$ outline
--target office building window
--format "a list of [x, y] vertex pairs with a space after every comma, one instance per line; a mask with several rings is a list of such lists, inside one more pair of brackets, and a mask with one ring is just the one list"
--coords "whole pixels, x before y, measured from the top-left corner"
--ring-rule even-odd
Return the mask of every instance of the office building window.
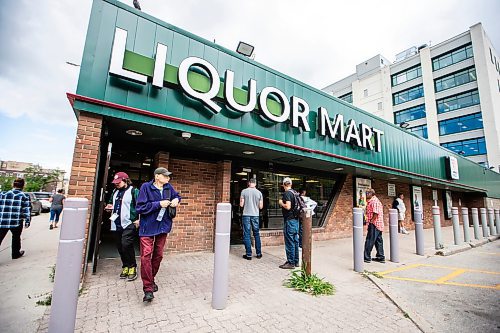
[[439, 56], [432, 59], [433, 70], [435, 71], [462, 61], [467, 59], [473, 57], [472, 45], [468, 44], [452, 51], [443, 54]]
[[478, 91], [475, 90], [464, 93], [459, 94], [449, 97], [437, 100], [437, 113], [444, 113], [471, 106], [476, 105], [480, 103]]
[[476, 71], [474, 67], [472, 67], [467, 69], [445, 76], [435, 80], [435, 91], [437, 92], [448, 89], [465, 84], [471, 82], [478, 80], [476, 76]]
[[377, 107], [379, 111], [383, 110], [383, 103], [382, 102], [378, 102]]
[[413, 67], [402, 72], [397, 73], [391, 76], [392, 83], [392, 87], [414, 79], [422, 76], [422, 72], [420, 64], [419, 66]]
[[364, 92], [364, 97], [368, 97], [368, 89], [365, 89]]
[[338, 97], [338, 98], [346, 102], [351, 103], [352, 103], [352, 92], [349, 93]]
[[495, 64], [495, 63], [492, 52], [491, 48], [489, 48], [491, 62], [494, 64]]
[[423, 85], [418, 85], [420, 86], [413, 87], [406, 90], [401, 91], [397, 93], [393, 94], [393, 105], [396, 105], [404, 103], [421, 97], [424, 96]]
[[486, 149], [485, 140], [484, 136], [479, 138], [477, 138], [445, 143], [440, 145], [458, 154], [466, 156], [471, 156], [485, 154], [487, 153]]
[[456, 133], [464, 132], [472, 130], [479, 129], [483, 128], [483, 122], [481, 112], [469, 115], [455, 118], [442, 121], [439, 122], [439, 135], [446, 135]]
[[422, 126], [411, 127], [413, 128], [408, 128], [409, 131], [417, 135], [427, 139], [428, 138], [427, 125], [420, 125]]
[[414, 120], [421, 119], [426, 117], [425, 105], [420, 105], [415, 107], [399, 111], [394, 113], [394, 120], [395, 124], [400, 124], [400, 123]]

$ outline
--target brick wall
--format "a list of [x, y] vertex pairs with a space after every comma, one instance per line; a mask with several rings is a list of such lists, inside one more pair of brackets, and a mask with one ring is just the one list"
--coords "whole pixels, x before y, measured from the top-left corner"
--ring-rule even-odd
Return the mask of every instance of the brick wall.
[[[90, 216], [92, 209], [91, 205], [94, 199], [94, 187], [96, 178], [97, 166], [97, 162], [99, 154], [99, 149], [103, 120], [101, 116], [94, 115], [81, 112], [79, 116], [76, 138], [70, 178], [69, 182], [68, 197], [81, 197], [89, 199], [89, 209], [85, 231], [85, 239], [89, 238]], [[84, 251], [82, 259], [86, 257], [86, 247], [84, 247]]]

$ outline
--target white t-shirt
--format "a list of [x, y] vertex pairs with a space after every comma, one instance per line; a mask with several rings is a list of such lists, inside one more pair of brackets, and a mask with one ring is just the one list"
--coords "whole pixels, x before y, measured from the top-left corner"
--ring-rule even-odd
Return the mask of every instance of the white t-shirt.
[[398, 197], [396, 200], [398, 203], [397, 207], [398, 211], [398, 219], [400, 220], [404, 220], [405, 218], [406, 208], [404, 203], [402, 199]]

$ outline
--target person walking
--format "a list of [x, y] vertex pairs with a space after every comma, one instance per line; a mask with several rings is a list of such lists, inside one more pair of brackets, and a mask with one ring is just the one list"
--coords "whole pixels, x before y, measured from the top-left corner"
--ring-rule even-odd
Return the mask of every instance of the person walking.
[[25, 250], [21, 250], [21, 235], [23, 228], [23, 221], [24, 223], [24, 228], [29, 228], [31, 220], [31, 202], [29, 196], [23, 192], [25, 181], [21, 178], [16, 178], [13, 183], [13, 189], [0, 193], [0, 245], [10, 229], [12, 236], [12, 243], [11, 247], [12, 259], [17, 259], [21, 257], [25, 254]]
[[163, 252], [166, 241], [167, 235], [171, 230], [172, 226], [172, 218], [169, 207], [176, 208], [182, 198], [169, 182], [171, 173], [166, 168], [160, 167], [154, 171], [154, 180], [143, 184], [140, 189], [136, 209], [141, 217], [139, 232], [141, 257], [141, 278], [143, 282], [143, 289], [144, 293], [143, 302], [151, 302], [158, 287], [154, 280], [160, 266], [163, 256]]
[[405, 234], [409, 234], [405, 227], [405, 222], [406, 208], [404, 202], [404, 195], [400, 192], [397, 197], [395, 199], [393, 203], [392, 208], [398, 210], [398, 232]]
[[60, 215], [63, 209], [64, 202], [65, 198], [63, 189], [59, 189], [56, 194], [53, 195], [49, 200], [50, 203], [51, 201], [50, 216], [49, 220], [50, 224], [49, 229], [51, 230], [58, 227], [57, 224], [59, 221]]
[[384, 228], [383, 211], [383, 207], [380, 201], [375, 194], [375, 190], [370, 188], [366, 190], [367, 205], [366, 210], [368, 229], [365, 242], [364, 262], [369, 263], [372, 261], [371, 254], [374, 244], [376, 249], [376, 257], [372, 260], [385, 263], [385, 258], [384, 254], [382, 233]]
[[292, 269], [299, 266], [299, 243], [298, 239], [299, 227], [299, 217], [295, 216], [294, 209], [296, 203], [295, 192], [292, 188], [292, 181], [289, 177], [285, 177], [283, 181], [284, 191], [281, 198], [278, 203], [281, 207], [284, 221], [283, 231], [285, 244], [285, 249], [287, 260], [284, 264], [278, 266], [283, 269]]
[[122, 263], [122, 270], [119, 277], [128, 281], [134, 281], [137, 277], [137, 266], [135, 256], [135, 250], [134, 245], [137, 238], [137, 228], [139, 228], [139, 217], [136, 210], [136, 206], [139, 190], [133, 186], [129, 176], [124, 172], [117, 172], [114, 177], [112, 182], [115, 187], [109, 202], [105, 209], [113, 212], [110, 218], [111, 222], [111, 230], [116, 232], [116, 244]]
[[259, 233], [259, 210], [263, 208], [263, 195], [256, 187], [256, 178], [251, 178], [248, 182], [248, 187], [241, 192], [240, 199], [240, 207], [243, 207], [242, 223], [243, 225], [243, 239], [246, 252], [243, 256], [244, 259], [251, 260], [252, 258], [252, 252], [250, 234], [252, 228], [255, 242], [256, 258], [262, 258], [260, 234]]

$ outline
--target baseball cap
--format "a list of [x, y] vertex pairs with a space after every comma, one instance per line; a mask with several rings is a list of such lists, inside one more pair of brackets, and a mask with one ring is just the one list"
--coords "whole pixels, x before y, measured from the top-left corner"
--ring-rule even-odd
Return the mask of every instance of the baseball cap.
[[165, 176], [169, 176], [173, 173], [171, 172], [169, 172], [166, 168], [162, 167], [158, 167], [160, 168], [157, 168], [154, 172], [155, 175], [160, 174]]
[[292, 181], [290, 177], [286, 177], [283, 179], [283, 183], [284, 185], [288, 184], [292, 184]]
[[114, 177], [112, 182], [113, 184], [117, 184], [121, 182], [121, 181], [129, 178], [129, 176], [124, 172], [117, 172]]

